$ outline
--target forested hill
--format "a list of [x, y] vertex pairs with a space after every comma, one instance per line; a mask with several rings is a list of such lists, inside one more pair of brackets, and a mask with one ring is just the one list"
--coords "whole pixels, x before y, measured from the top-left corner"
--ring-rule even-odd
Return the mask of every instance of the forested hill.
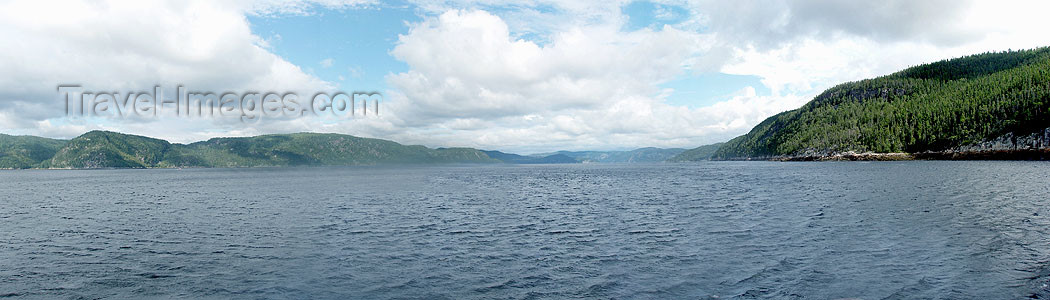
[[856, 153], [904, 153], [921, 158], [991, 158], [995, 155], [1005, 155], [1009, 158], [1048, 158], [1050, 144], [1050, 47], [1030, 50], [1012, 51], [979, 54], [917, 66], [883, 77], [841, 84], [822, 93], [800, 108], [775, 115], [762, 122], [745, 135], [732, 139], [715, 152], [713, 159], [812, 159]]
[[[30, 136], [15, 136], [0, 134], [0, 169], [55, 168], [61, 169], [122, 168], [226, 167], [332, 166], [399, 164], [480, 163], [543, 164], [579, 163], [586, 161], [567, 155], [558, 153], [540, 157], [519, 155], [497, 151], [484, 151], [471, 148], [430, 148], [418, 145], [405, 145], [386, 140], [327, 133], [276, 134], [247, 137], [214, 138], [189, 144], [180, 144], [143, 136], [95, 130], [69, 140], [52, 139]], [[682, 149], [643, 148], [635, 151], [640, 153], [659, 152], [679, 153]], [[659, 158], [671, 155], [654, 155]]]
[[666, 161], [670, 162], [703, 161], [710, 160], [715, 153], [724, 143], [716, 143], [714, 144], [704, 145], [693, 149], [687, 150], [676, 155]]
[[560, 151], [549, 153], [533, 154], [533, 156], [539, 156], [560, 155], [570, 157], [580, 162], [587, 163], [644, 163], [663, 162], [687, 150], [686, 149], [676, 148], [664, 148], [647, 147], [626, 151]]
[[20, 169], [37, 167], [43, 161], [49, 159], [55, 155], [67, 142], [66, 140], [61, 140], [30, 136], [13, 136], [4, 134], [0, 134], [0, 168], [9, 168]]
[[190, 144], [177, 144], [154, 138], [104, 131], [91, 131], [70, 140], [59, 140], [28, 136], [0, 135], [0, 168], [11, 169], [38, 168], [146, 168], [169, 167], [250, 167], [311, 165], [316, 166], [440, 163], [492, 163], [501, 162], [476, 149], [466, 148], [431, 148], [415, 145], [404, 145], [390, 141], [337, 134], [306, 133], [265, 135], [252, 137], [218, 138]]

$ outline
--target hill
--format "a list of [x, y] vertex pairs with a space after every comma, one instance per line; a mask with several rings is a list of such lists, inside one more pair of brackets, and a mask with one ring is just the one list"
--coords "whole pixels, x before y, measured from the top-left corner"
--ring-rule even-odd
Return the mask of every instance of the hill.
[[0, 169], [22, 169], [35, 167], [54, 156], [68, 141], [31, 136], [15, 136], [0, 134]]
[[69, 141], [50, 159], [43, 162], [41, 166], [47, 168], [143, 168], [156, 166], [163, 159], [165, 152], [172, 146], [168, 141], [140, 136], [103, 131], [91, 131]]
[[387, 140], [364, 138], [338, 134], [305, 133], [265, 135], [256, 137], [216, 138], [186, 145], [171, 143], [158, 139], [106, 131], [91, 131], [68, 141], [31, 137], [0, 136], [0, 162], [11, 168], [144, 168], [169, 167], [245, 167], [323, 165], [328, 166], [439, 163], [495, 163], [500, 161], [489, 157], [479, 150], [468, 148], [440, 148], [434, 149], [416, 145], [404, 145]]
[[652, 162], [663, 162], [676, 155], [687, 150], [676, 148], [661, 148], [647, 147], [628, 151], [561, 151], [550, 153], [535, 154], [531, 156], [563, 155], [572, 158], [580, 162], [593, 163], [629, 163]]
[[859, 157], [854, 153], [903, 153], [904, 157], [962, 159], [971, 158], [1049, 158], [1050, 140], [1050, 47], [1028, 50], [984, 53], [917, 66], [886, 76], [842, 84], [827, 90], [800, 108], [775, 115], [763, 121], [746, 134], [731, 140], [717, 150], [713, 159], [822, 159], [832, 157]]
[[662, 162], [686, 149], [642, 148], [630, 151], [560, 151], [552, 154], [527, 156], [497, 151], [484, 151], [471, 148], [429, 148], [418, 145], [403, 145], [392, 141], [339, 134], [319, 133], [276, 134], [248, 137], [223, 137], [187, 144], [172, 143], [159, 139], [107, 131], [92, 131], [69, 140], [62, 140], [28, 136], [13, 136], [0, 134], [0, 168], [13, 169], [38, 168], [68, 168], [79, 169], [104, 168], [236, 167], [325, 166], [377, 165], [382, 164], [495, 163], [530, 164], [554, 164], [592, 162]]
[[500, 152], [501, 151], [483, 151], [483, 152], [490, 157], [506, 163], [523, 164], [552, 164], [575, 163], [580, 163], [576, 159], [562, 154], [556, 154], [538, 157], [536, 156], [525, 156], [516, 154]]
[[339, 134], [304, 133], [231, 138], [214, 138], [206, 141], [189, 144], [178, 152], [168, 157], [167, 162], [174, 166], [242, 167], [267, 166], [325, 165], [330, 166], [387, 164], [452, 163], [498, 162], [478, 150], [467, 148], [441, 148], [433, 149], [417, 145], [404, 145], [387, 140], [364, 138]]
[[667, 160], [669, 162], [703, 161], [710, 160], [716, 152], [724, 143], [716, 143], [698, 147], [693, 149], [687, 150]]

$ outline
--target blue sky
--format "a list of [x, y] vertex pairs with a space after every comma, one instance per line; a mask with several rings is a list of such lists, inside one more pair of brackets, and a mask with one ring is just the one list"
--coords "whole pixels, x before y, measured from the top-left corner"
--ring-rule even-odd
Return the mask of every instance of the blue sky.
[[384, 79], [387, 74], [407, 71], [408, 66], [390, 56], [389, 52], [397, 41], [398, 35], [407, 33], [409, 24], [421, 20], [414, 7], [407, 4], [388, 4], [383, 6], [342, 9], [320, 8], [307, 15], [248, 16], [253, 33], [265, 39], [274, 53], [299, 66], [305, 71], [329, 82], [336, 83], [341, 90], [351, 91], [360, 90], [373, 90], [384, 91], [388, 89]]
[[[382, 4], [350, 8], [333, 8], [317, 7], [307, 15], [296, 14], [248, 16], [252, 32], [266, 40], [274, 53], [299, 66], [306, 72], [329, 82], [335, 83], [339, 89], [347, 91], [386, 91], [390, 89], [385, 79], [386, 75], [408, 71], [408, 66], [390, 55], [400, 35], [407, 34], [411, 23], [418, 23], [425, 17], [433, 17], [412, 4], [400, 2], [386, 2]], [[670, 104], [697, 108], [728, 100], [735, 93], [746, 87], [755, 88], [758, 95], [770, 95], [770, 89], [764, 86], [758, 76], [729, 74], [717, 72], [686, 72], [659, 86], [674, 90], [665, 100]], [[659, 29], [666, 25], [673, 26], [689, 20], [689, 10], [680, 6], [642, 1], [634, 1], [620, 7], [627, 20], [621, 30], [632, 31], [644, 29]], [[544, 45], [548, 40], [544, 35], [531, 32], [513, 32], [518, 38]], [[481, 6], [492, 11], [512, 11], [515, 6]], [[553, 10], [549, 7], [539, 6], [538, 11]]]
[[631, 31], [646, 28], [658, 29], [666, 25], [676, 25], [690, 19], [690, 13], [686, 8], [679, 6], [667, 4], [661, 4], [648, 1], [634, 1], [622, 6], [621, 10], [628, 19], [624, 27], [625, 30]]

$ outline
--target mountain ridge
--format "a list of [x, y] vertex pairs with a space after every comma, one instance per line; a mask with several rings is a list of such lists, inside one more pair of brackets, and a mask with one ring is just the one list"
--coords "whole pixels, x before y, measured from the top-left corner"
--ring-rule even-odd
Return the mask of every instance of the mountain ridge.
[[656, 162], [663, 162], [687, 150], [682, 148], [669, 148], [643, 147], [632, 150], [622, 151], [560, 151], [534, 154], [529, 156], [565, 155], [583, 163], [633, 163]]
[[556, 154], [541, 156], [527, 156], [490, 150], [482, 150], [482, 152], [492, 158], [509, 163], [522, 164], [551, 164], [574, 163], [581, 163], [574, 158], [561, 154]]
[[187, 144], [171, 143], [161, 139], [109, 131], [93, 130], [69, 140], [52, 139], [30, 136], [14, 136], [0, 134], [0, 168], [11, 169], [43, 168], [52, 169], [137, 168], [220, 167], [315, 166], [336, 166], [394, 164], [465, 163], [497, 163], [502, 162], [489, 157], [479, 150], [468, 148], [429, 148], [418, 145], [403, 145], [392, 141], [339, 134], [321, 133], [272, 134], [249, 137], [221, 137]]
[[[399, 164], [472, 163], [549, 164], [556, 164], [588, 162], [568, 155], [557, 153], [541, 157], [461, 147], [431, 148], [419, 145], [404, 145], [393, 141], [332, 133], [312, 133], [270, 134], [247, 137], [218, 137], [186, 144], [174, 143], [152, 137], [99, 130], [93, 130], [68, 140], [0, 134], [0, 169], [31, 169], [162, 168], [258, 167], [303, 166], [339, 166]], [[669, 150], [656, 148], [639, 148], [658, 152]], [[578, 153], [605, 153], [600, 151], [582, 151]], [[669, 149], [675, 151], [685, 149]]]

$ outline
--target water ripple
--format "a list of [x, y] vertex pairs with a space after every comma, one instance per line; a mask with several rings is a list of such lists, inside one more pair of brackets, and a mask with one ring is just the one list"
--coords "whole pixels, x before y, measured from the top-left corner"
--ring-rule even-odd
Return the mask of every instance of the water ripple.
[[1050, 164], [1039, 162], [941, 162], [805, 163], [722, 162], [695, 164], [256, 169], [52, 171], [0, 171], [0, 188], [9, 193], [0, 217], [0, 298], [174, 298], [463, 299], [608, 298], [773, 299], [1050, 299]]

